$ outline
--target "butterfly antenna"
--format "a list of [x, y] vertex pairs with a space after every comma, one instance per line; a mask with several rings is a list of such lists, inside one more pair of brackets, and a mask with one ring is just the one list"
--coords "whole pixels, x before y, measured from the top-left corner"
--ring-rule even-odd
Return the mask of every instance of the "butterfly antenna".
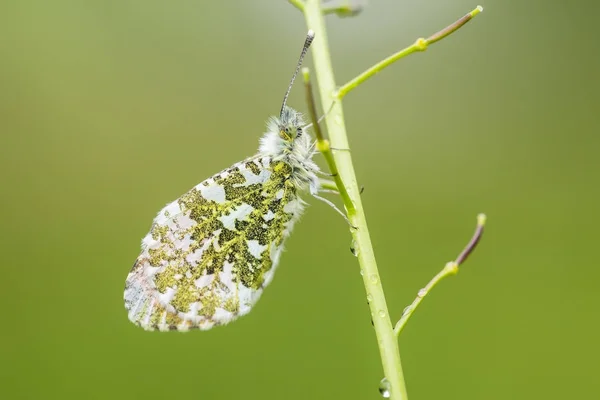
[[287, 100], [292, 87], [296, 77], [299, 71], [302, 64], [304, 58], [314, 38], [315, 34], [313, 30], [309, 30], [306, 37], [301, 54], [300, 55], [296, 68], [289, 85], [284, 97], [280, 113], [280, 117], [281, 117], [286, 106]]

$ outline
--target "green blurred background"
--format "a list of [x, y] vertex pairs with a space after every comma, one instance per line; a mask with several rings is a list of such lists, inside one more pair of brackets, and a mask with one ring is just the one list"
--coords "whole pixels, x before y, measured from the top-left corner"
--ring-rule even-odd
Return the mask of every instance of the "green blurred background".
[[[139, 398], [258, 399], [377, 399], [382, 370], [357, 263], [351, 252], [347, 226], [329, 207], [314, 201], [290, 240], [276, 279], [252, 313], [229, 326], [185, 334], [147, 333], [128, 322], [122, 299], [124, 281], [156, 212], [196, 183], [254, 152], [267, 117], [277, 112], [306, 31], [302, 16], [284, 0], [232, 1], [149, 0], [5, 1], [0, 6], [0, 131], [2, 303], [6, 308], [0, 327], [0, 399], [135, 399]], [[399, 342], [411, 399], [530, 399], [595, 398], [599, 391], [598, 235], [600, 92], [596, 1], [486, 0], [482, 14], [453, 36], [393, 66], [348, 96], [344, 106], [358, 179], [366, 188], [363, 197], [390, 311], [395, 321], [425, 283], [462, 249], [472, 232], [478, 211], [489, 215], [486, 237], [460, 274], [439, 285], [418, 309]], [[341, 84], [374, 62], [455, 20], [478, 4], [468, 0], [373, 1], [358, 18], [327, 18], [337, 81]], [[302, 87], [296, 84], [290, 105], [305, 110]]]

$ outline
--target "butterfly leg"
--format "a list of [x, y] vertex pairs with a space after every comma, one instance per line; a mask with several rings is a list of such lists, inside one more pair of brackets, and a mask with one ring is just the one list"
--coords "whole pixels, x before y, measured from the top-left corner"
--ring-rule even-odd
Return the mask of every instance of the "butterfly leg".
[[353, 225], [344, 212], [341, 211], [334, 203], [327, 199], [316, 194], [312, 194], [313, 197], [325, 203], [331, 207], [344, 218], [351, 228], [356, 229], [357, 229], [357, 227]]
[[316, 185], [311, 187], [310, 194], [315, 198], [325, 203], [335, 210], [339, 214], [344, 218], [351, 228], [357, 229], [350, 221], [346, 214], [339, 209], [334, 203], [327, 199], [318, 195], [318, 192], [329, 192], [339, 194], [338, 190], [329, 189], [329, 185], [326, 186], [321, 183], [320, 190]]
[[332, 173], [325, 172], [318, 170], [317, 169], [316, 174], [317, 174], [321, 176], [328, 177], [333, 177], [337, 176], [334, 174], [330, 174]]

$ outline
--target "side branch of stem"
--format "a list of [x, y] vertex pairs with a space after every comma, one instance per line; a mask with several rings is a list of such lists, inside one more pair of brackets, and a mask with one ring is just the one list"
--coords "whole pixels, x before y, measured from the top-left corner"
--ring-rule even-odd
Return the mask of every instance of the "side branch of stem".
[[477, 246], [483, 234], [486, 220], [485, 214], [479, 214], [477, 218], [477, 225], [474, 234], [465, 248], [454, 261], [447, 263], [442, 270], [435, 275], [428, 283], [426, 286], [419, 291], [414, 301], [408, 306], [404, 310], [400, 319], [396, 324], [394, 328], [394, 334], [398, 337], [412, 315], [424, 298], [440, 281], [449, 276], [457, 274], [459, 270], [459, 266], [464, 262]]
[[425, 51], [430, 45], [439, 41], [455, 32], [483, 10], [482, 6], [477, 6], [476, 8], [445, 28], [432, 35], [428, 39], [421, 38], [417, 39], [411, 46], [407, 47], [377, 63], [360, 74], [339, 88], [336, 93], [336, 97], [340, 100], [351, 91], [357, 87], [362, 83], [398, 60], [416, 52]]

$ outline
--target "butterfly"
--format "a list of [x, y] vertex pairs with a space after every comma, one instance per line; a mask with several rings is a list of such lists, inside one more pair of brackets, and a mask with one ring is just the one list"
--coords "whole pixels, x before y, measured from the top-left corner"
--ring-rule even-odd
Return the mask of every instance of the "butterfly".
[[307, 133], [307, 127], [301, 113], [287, 106], [287, 99], [304, 57], [314, 38], [314, 32], [309, 30], [293, 77], [285, 95], [279, 116], [268, 119], [266, 132], [261, 138], [257, 154], [237, 163], [200, 183], [176, 200], [166, 205], [156, 216], [149, 232], [142, 240], [141, 252], [126, 279], [124, 298], [129, 320], [147, 330], [184, 331], [192, 329], [208, 330], [214, 326], [227, 324], [250, 311], [272, 279], [279, 262], [285, 241], [303, 212], [305, 204], [298, 194], [306, 191], [320, 199], [319, 168], [312, 159], [316, 152], [314, 141]]

